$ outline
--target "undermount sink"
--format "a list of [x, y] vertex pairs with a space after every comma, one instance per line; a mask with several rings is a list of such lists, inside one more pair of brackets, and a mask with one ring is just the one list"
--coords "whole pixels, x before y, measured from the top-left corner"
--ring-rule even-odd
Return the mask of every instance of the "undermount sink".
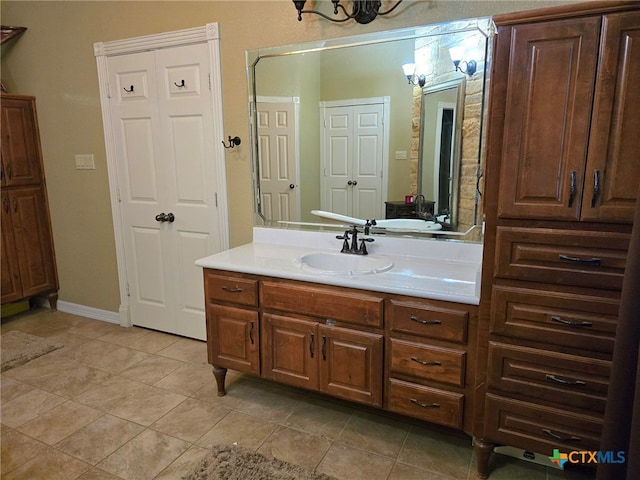
[[366, 275], [380, 273], [388, 270], [393, 267], [393, 262], [388, 257], [373, 255], [360, 255], [339, 253], [321, 252], [316, 252], [301, 256], [297, 260], [303, 269], [327, 275]]

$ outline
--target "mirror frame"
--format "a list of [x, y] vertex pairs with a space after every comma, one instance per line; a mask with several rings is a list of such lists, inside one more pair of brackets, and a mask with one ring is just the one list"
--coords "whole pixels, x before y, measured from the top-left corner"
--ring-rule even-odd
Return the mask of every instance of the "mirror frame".
[[[246, 51], [246, 69], [248, 84], [250, 145], [251, 149], [252, 186], [254, 210], [254, 226], [281, 228], [303, 228], [317, 230], [327, 228], [343, 228], [343, 225], [333, 225], [321, 223], [293, 222], [290, 226], [265, 218], [261, 211], [260, 188], [259, 182], [260, 176], [257, 113], [257, 101], [256, 66], [262, 59], [338, 49], [359, 46], [373, 45], [381, 43], [453, 34], [471, 33], [476, 32], [482, 34], [486, 38], [483, 74], [482, 107], [480, 114], [480, 146], [478, 154], [478, 184], [482, 175], [484, 160], [486, 105], [493, 44], [492, 39], [496, 31], [495, 26], [491, 17], [478, 17], [405, 28], [296, 44], [261, 48]], [[479, 232], [478, 239], [472, 237], [471, 241], [481, 241], [481, 229], [482, 219], [478, 219], [476, 213], [475, 226], [464, 232], [455, 232], [443, 230], [426, 234], [430, 237], [436, 235], [450, 236], [455, 239], [462, 239], [471, 232], [475, 230]], [[423, 232], [409, 232], [403, 231], [402, 236], [414, 235], [423, 239]], [[456, 176], [459, 178], [459, 164]], [[459, 193], [456, 185], [456, 198]], [[393, 235], [394, 231], [384, 232]], [[461, 142], [462, 134], [457, 138]], [[456, 116], [462, 120], [463, 115]], [[478, 186], [478, 194], [482, 196]]]
[[[421, 95], [421, 111], [420, 115], [421, 121], [417, 176], [417, 188], [418, 194], [423, 194], [423, 184], [424, 164], [423, 160], [425, 144], [425, 117], [429, 113], [425, 104], [427, 95], [440, 92], [446, 90], [457, 88], [456, 99], [456, 112], [454, 128], [456, 133], [454, 140], [452, 156], [453, 162], [453, 167], [451, 171], [452, 183], [450, 204], [458, 206], [459, 186], [460, 180], [461, 158], [462, 132], [463, 118], [466, 90], [466, 78], [461, 77], [456, 79], [430, 86], [423, 87]], [[455, 230], [458, 223], [458, 208], [453, 209], [450, 213], [450, 221], [442, 224], [450, 226]]]

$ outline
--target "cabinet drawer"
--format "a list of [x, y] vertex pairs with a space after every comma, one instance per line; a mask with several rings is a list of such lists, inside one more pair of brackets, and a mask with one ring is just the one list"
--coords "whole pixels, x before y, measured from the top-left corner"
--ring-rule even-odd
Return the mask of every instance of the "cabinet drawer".
[[205, 269], [204, 273], [205, 289], [205, 298], [207, 302], [218, 301], [230, 302], [243, 305], [257, 306], [258, 302], [258, 284], [257, 280], [231, 275], [218, 274]]
[[355, 290], [341, 288], [314, 286], [303, 283], [273, 280], [274, 281], [262, 281], [262, 291], [261, 304], [264, 308], [313, 316], [325, 319], [331, 319], [347, 323], [379, 328], [383, 327], [383, 298]]
[[489, 346], [489, 366], [488, 377], [489, 387], [504, 391], [529, 396], [533, 398], [577, 407], [604, 413], [610, 372], [610, 362], [606, 361], [513, 345], [507, 345], [491, 342]]
[[469, 311], [464, 309], [447, 308], [428, 304], [405, 301], [389, 300], [387, 312], [392, 332], [405, 333], [430, 338], [455, 342], [462, 344], [466, 343], [469, 317]]
[[609, 353], [613, 352], [619, 305], [619, 299], [613, 298], [569, 293], [560, 291], [550, 291], [521, 288], [509, 286], [495, 285], [492, 292], [491, 313], [491, 333], [559, 345]]
[[558, 230], [533, 228], [498, 227], [496, 242], [496, 255], [495, 276], [500, 277], [566, 285], [590, 287], [617, 290], [621, 289], [630, 237], [626, 234], [607, 232]]
[[388, 409], [392, 411], [432, 422], [457, 428], [461, 428], [462, 424], [464, 395], [431, 388], [391, 378], [389, 382]]
[[554, 448], [562, 451], [581, 450], [598, 450], [602, 431], [602, 422], [598, 417], [574, 413], [565, 409], [557, 409], [488, 394], [486, 398], [485, 419], [485, 435], [495, 441], [534, 452], [551, 455]]
[[424, 345], [417, 343], [404, 341], [391, 338], [390, 343], [390, 365], [391, 373], [400, 374], [457, 386], [464, 386], [466, 352]]

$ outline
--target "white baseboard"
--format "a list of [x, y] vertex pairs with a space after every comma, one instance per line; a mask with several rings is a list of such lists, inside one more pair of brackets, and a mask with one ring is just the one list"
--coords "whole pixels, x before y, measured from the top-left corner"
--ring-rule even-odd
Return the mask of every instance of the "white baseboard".
[[57, 309], [62, 312], [73, 314], [97, 320], [104, 321], [109, 323], [120, 324], [120, 321], [118, 313], [81, 305], [69, 302], [61, 301], [57, 301]]

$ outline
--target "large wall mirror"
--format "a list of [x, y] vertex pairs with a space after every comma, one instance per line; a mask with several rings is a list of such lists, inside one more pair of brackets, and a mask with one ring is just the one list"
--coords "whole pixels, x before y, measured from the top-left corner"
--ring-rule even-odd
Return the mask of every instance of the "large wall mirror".
[[[428, 235], [443, 235], [474, 241], [481, 240], [478, 224], [482, 221], [483, 122], [493, 24], [489, 18], [479, 18], [296, 45], [266, 48], [247, 52], [256, 225], [284, 228], [325, 228], [325, 222], [311, 211], [322, 210], [360, 219], [419, 219], [437, 223], [440, 229]], [[421, 229], [403, 228], [400, 233], [422, 235]], [[415, 64], [408, 76], [403, 70], [404, 64]]]

